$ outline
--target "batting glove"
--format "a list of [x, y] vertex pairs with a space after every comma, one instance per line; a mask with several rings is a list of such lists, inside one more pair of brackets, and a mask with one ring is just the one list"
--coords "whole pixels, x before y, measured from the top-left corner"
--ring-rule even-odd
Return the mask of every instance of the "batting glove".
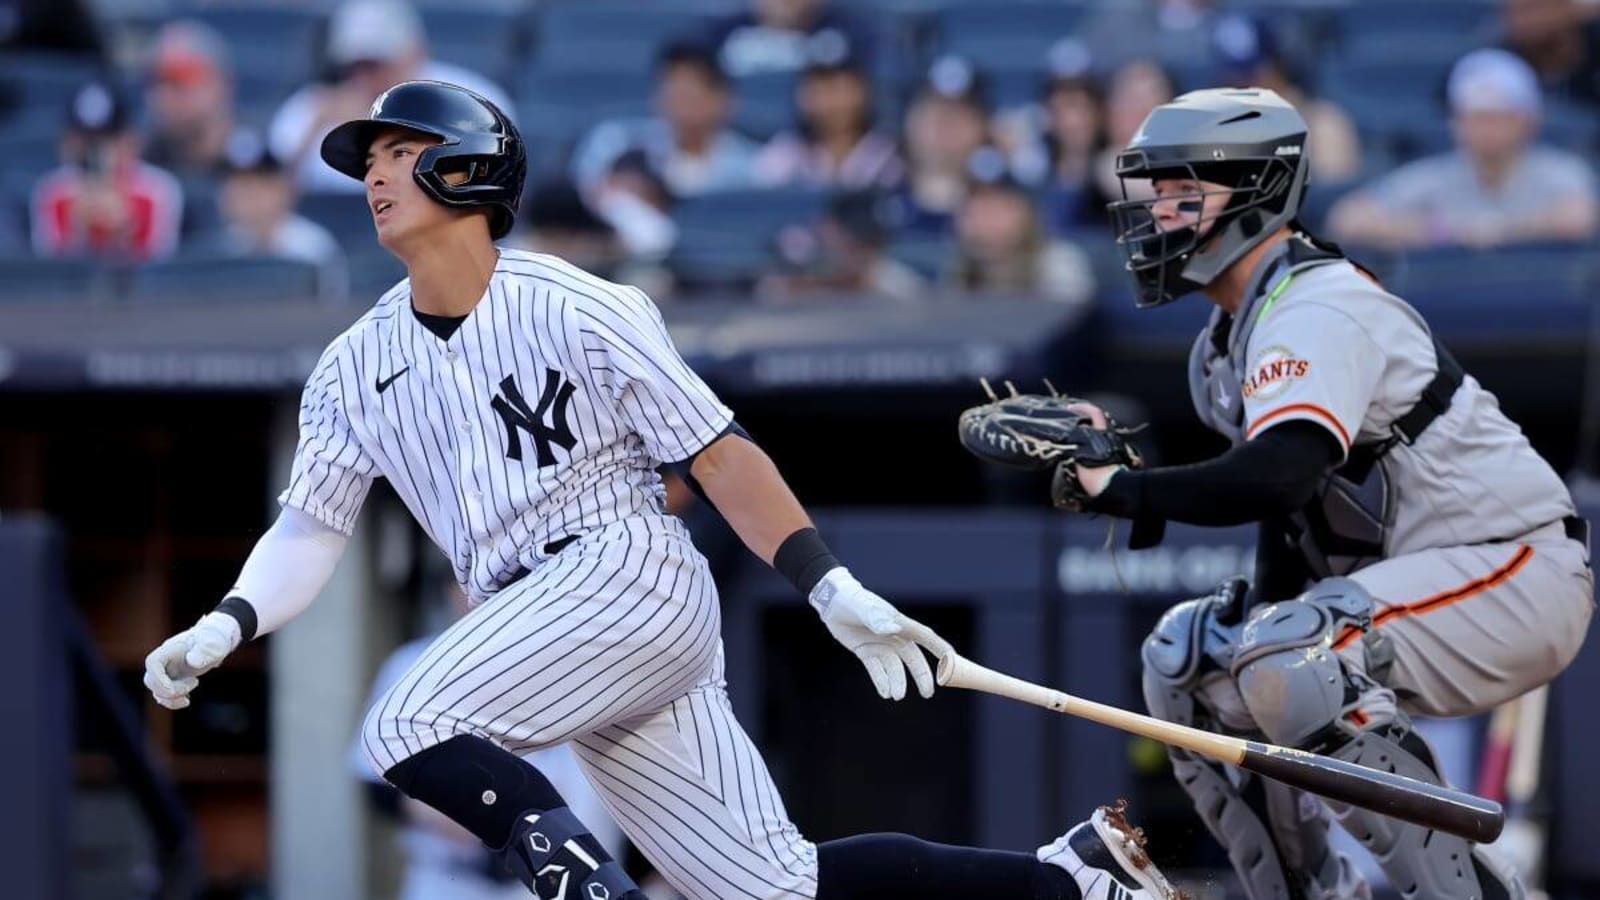
[[169, 709], [178, 710], [190, 705], [189, 694], [198, 686], [198, 676], [214, 668], [239, 645], [242, 636], [238, 620], [225, 613], [212, 612], [201, 618], [195, 626], [168, 639], [147, 656], [144, 682], [158, 703]]
[[906, 694], [908, 670], [922, 697], [932, 697], [936, 680], [922, 652], [923, 646], [941, 658], [954, 652], [950, 645], [925, 626], [901, 614], [893, 605], [863, 586], [842, 566], [827, 573], [811, 592], [809, 599], [832, 635], [860, 659], [867, 670], [880, 697], [900, 701]]

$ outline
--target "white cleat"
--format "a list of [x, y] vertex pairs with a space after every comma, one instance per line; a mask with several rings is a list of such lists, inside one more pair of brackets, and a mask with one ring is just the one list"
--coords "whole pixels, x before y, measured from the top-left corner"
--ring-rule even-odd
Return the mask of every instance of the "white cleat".
[[1051, 844], [1038, 850], [1036, 855], [1043, 862], [1061, 867], [1072, 876], [1079, 887], [1083, 900], [1180, 900], [1183, 896], [1169, 884], [1144, 851], [1144, 833], [1129, 824], [1125, 816], [1125, 801], [1119, 801], [1115, 807], [1099, 807], [1088, 821], [1079, 824]]

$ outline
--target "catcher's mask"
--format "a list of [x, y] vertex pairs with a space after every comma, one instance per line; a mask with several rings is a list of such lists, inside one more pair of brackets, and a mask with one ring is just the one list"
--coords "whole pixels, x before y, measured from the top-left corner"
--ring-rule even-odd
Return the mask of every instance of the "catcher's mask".
[[[1294, 224], [1307, 185], [1306, 123], [1294, 108], [1272, 91], [1253, 88], [1202, 90], [1188, 93], [1153, 110], [1115, 164], [1124, 198], [1108, 205], [1129, 272], [1134, 276], [1138, 307], [1159, 306], [1202, 288], [1282, 226]], [[1200, 214], [1192, 224], [1163, 231], [1152, 208], [1159, 201], [1177, 202], [1180, 213]], [[1199, 185], [1193, 194], [1155, 198], [1144, 184], [1130, 185], [1130, 181], [1187, 180]], [[1226, 195], [1221, 209], [1208, 214], [1207, 196]]]

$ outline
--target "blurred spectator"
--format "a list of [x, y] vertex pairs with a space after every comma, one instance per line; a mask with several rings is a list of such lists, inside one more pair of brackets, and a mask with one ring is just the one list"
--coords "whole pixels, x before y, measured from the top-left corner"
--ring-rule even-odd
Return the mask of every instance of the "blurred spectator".
[[421, 20], [415, 9], [403, 0], [347, 0], [333, 12], [328, 28], [327, 60], [336, 73], [332, 83], [308, 85], [293, 93], [274, 115], [269, 136], [272, 152], [295, 172], [300, 187], [306, 191], [359, 193], [365, 189], [362, 183], [334, 171], [321, 160], [317, 146], [328, 131], [345, 121], [366, 116], [373, 101], [385, 90], [402, 81], [422, 79], [449, 82], [477, 92], [511, 115], [513, 108], [504, 92], [485, 77], [461, 67], [429, 59]]
[[1504, 46], [1524, 58], [1534, 69], [1543, 88], [1554, 95], [1591, 104], [1600, 104], [1600, 4], [1578, 0], [1503, 0]]
[[586, 191], [593, 189], [620, 156], [632, 149], [641, 150], [675, 196], [686, 197], [706, 192], [750, 186], [750, 166], [758, 150], [758, 144], [728, 127], [731, 104], [730, 84], [712, 52], [696, 45], [676, 44], [665, 49], [657, 62], [656, 116], [648, 119], [604, 122], [579, 144], [573, 155], [573, 175]]
[[1089, 258], [1077, 245], [1049, 238], [1042, 226], [1031, 196], [1018, 184], [1001, 176], [975, 183], [956, 218], [957, 251], [954, 265], [946, 274], [946, 286], [968, 292], [1025, 295], [1072, 304], [1089, 302], [1096, 286]]
[[1115, 157], [1126, 148], [1146, 118], [1156, 107], [1173, 99], [1175, 91], [1173, 80], [1163, 67], [1151, 60], [1134, 60], [1118, 68], [1109, 79], [1106, 104], [1107, 145], [1096, 162], [1094, 173], [1095, 184], [1103, 196], [1121, 199], [1125, 188], [1131, 193], [1149, 189], [1138, 180], [1121, 181], [1115, 174]]
[[294, 213], [297, 192], [292, 180], [259, 135], [243, 129], [231, 137], [223, 165], [225, 177], [220, 200], [226, 226], [220, 247], [225, 253], [241, 256], [282, 258], [310, 263], [318, 267], [319, 295], [325, 299], [342, 299], [348, 294], [348, 275], [343, 252], [335, 237], [322, 226]]
[[1311, 176], [1317, 183], [1330, 184], [1347, 181], [1359, 175], [1362, 164], [1362, 153], [1358, 133], [1351, 119], [1343, 109], [1334, 103], [1310, 96], [1301, 85], [1294, 68], [1280, 51], [1276, 36], [1266, 23], [1255, 17], [1240, 15], [1227, 15], [1218, 19], [1212, 33], [1212, 46], [1217, 66], [1216, 82], [1219, 86], [1260, 87], [1273, 90], [1297, 108], [1308, 124], [1308, 148]]
[[854, 189], [896, 186], [904, 177], [904, 167], [894, 137], [874, 128], [870, 83], [850, 45], [842, 40], [817, 42], [814, 55], [795, 87], [798, 122], [794, 130], [778, 134], [762, 149], [755, 162], [756, 182], [766, 185], [805, 185]]
[[590, 202], [595, 210], [614, 230], [629, 258], [638, 261], [659, 261], [665, 257], [676, 241], [676, 226], [671, 217], [671, 209], [675, 201], [673, 192], [643, 152], [635, 150], [624, 154], [615, 161], [601, 183], [592, 193]]
[[1203, 64], [1206, 60], [1209, 34], [1216, 15], [1214, 0], [1117, 0], [1094, 5], [1078, 35], [1094, 52], [1103, 65], [1117, 66], [1140, 58], [1152, 58], [1187, 67]]
[[[476, 836], [428, 806], [401, 795], [373, 769], [358, 736], [350, 748], [349, 763], [356, 776], [369, 787], [371, 799], [381, 812], [397, 817], [403, 828], [400, 841], [405, 864], [397, 900], [527, 900], [529, 891]], [[553, 784], [571, 810], [609, 854], [620, 861], [627, 858], [629, 843], [585, 776], [570, 745], [562, 744], [522, 754], [522, 758], [536, 767]], [[449, 616], [426, 636], [401, 645], [381, 663], [369, 693], [367, 708], [374, 706], [424, 653], [443, 629], [468, 611], [464, 595], [452, 584], [449, 588]]]
[[[659, 300], [671, 294], [671, 280], [653, 258], [635, 257], [614, 224], [591, 207], [575, 184], [564, 178], [553, 178], [534, 183], [522, 206], [517, 230], [509, 240], [513, 247], [554, 255], [601, 277], [639, 287]], [[621, 178], [636, 178], [638, 173], [628, 171], [633, 161], [623, 159]], [[613, 210], [613, 217], [623, 218]]]
[[1049, 227], [1055, 232], [1067, 232], [1107, 222], [1106, 205], [1110, 198], [1102, 190], [1096, 178], [1096, 169], [1108, 145], [1104, 89], [1093, 73], [1088, 49], [1071, 37], [1058, 44], [1050, 53], [1050, 73], [1044, 85], [1042, 107], [1030, 107], [1001, 117], [995, 126], [1000, 143], [1008, 150], [1012, 174], [1041, 193]]
[[933, 62], [927, 77], [907, 111], [905, 129], [907, 175], [906, 182], [907, 206], [903, 230], [947, 234], [955, 210], [965, 198], [968, 182], [967, 165], [975, 152], [990, 142], [988, 115], [978, 74], [966, 59], [947, 56]]
[[197, 173], [214, 174], [226, 160], [227, 143], [234, 128], [233, 85], [225, 42], [215, 30], [199, 22], [177, 21], [163, 26], [156, 38], [146, 102], [151, 113], [150, 137], [144, 153], [147, 160], [181, 175]]
[[764, 300], [791, 302], [817, 296], [868, 295], [904, 302], [918, 301], [927, 295], [929, 284], [909, 267], [888, 255], [887, 248], [893, 231], [888, 198], [876, 191], [841, 192], [832, 199], [822, 220], [813, 227], [797, 226], [786, 229], [779, 235], [777, 250], [785, 268], [763, 279], [757, 290]]
[[855, 48], [857, 56], [870, 60], [873, 48], [873, 34], [861, 21], [830, 6], [828, 0], [751, 0], [751, 11], [727, 18], [712, 27], [710, 41], [725, 71], [735, 79], [766, 72], [797, 72], [806, 67], [813, 56], [816, 42], [829, 43], [843, 39]]
[[31, 207], [32, 239], [36, 253], [48, 256], [88, 255], [112, 261], [139, 261], [170, 256], [177, 246], [184, 197], [178, 181], [169, 173], [140, 160], [140, 136], [133, 127], [129, 107], [110, 83], [92, 82], [79, 89], [70, 101], [67, 126], [60, 144], [62, 165], [46, 175], [33, 187]]
[[1483, 49], [1467, 55], [1452, 69], [1447, 88], [1458, 149], [1406, 165], [1337, 204], [1329, 214], [1329, 229], [1334, 239], [1395, 248], [1453, 244], [1480, 247], [1520, 241], [1592, 239], [1597, 229], [1596, 179], [1583, 159], [1566, 152], [1533, 144], [1542, 107], [1536, 75], [1519, 57], [1500, 49]]

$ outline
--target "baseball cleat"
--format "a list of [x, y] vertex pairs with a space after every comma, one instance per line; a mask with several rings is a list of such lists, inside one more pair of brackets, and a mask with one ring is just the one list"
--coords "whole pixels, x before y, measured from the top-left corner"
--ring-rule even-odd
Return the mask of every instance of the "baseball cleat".
[[1061, 867], [1072, 876], [1079, 887], [1083, 900], [1182, 900], [1183, 896], [1168, 883], [1144, 850], [1145, 840], [1142, 830], [1132, 826], [1125, 817], [1126, 801], [1120, 800], [1114, 807], [1100, 806], [1089, 819], [1077, 825], [1051, 844], [1038, 850], [1036, 855], [1043, 862]]

